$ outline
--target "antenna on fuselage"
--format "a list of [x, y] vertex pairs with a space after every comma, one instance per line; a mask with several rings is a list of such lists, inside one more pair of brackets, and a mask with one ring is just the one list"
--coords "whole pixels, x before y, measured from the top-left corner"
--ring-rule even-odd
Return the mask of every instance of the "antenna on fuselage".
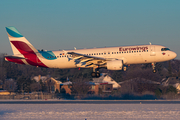
[[63, 50], [64, 53], [67, 54], [67, 51]]
[[73, 48], [76, 50], [76, 47]]
[[151, 42], [148, 43], [151, 45]]

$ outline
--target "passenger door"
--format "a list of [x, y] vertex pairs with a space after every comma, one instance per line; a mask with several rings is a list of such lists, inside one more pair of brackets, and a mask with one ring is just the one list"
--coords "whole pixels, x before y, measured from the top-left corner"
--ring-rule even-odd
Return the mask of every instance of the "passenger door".
[[155, 47], [154, 45], [150, 45], [150, 56], [156, 56]]

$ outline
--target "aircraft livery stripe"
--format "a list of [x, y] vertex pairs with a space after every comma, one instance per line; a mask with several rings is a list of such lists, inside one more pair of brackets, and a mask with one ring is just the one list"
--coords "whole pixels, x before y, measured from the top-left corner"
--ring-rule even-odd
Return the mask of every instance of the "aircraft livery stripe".
[[12, 44], [18, 49], [21, 54], [34, 53], [35, 54], [33, 50], [24, 42], [20, 41], [11, 41]]
[[35, 53], [26, 43], [19, 41], [11, 41], [12, 44], [18, 49], [20, 53], [24, 55], [25, 58], [28, 58], [26, 60], [30, 65], [44, 67], [48, 67], [46, 65], [41, 62]]
[[9, 35], [11, 35], [13, 37], [20, 38], [18, 37], [23, 37], [23, 35], [14, 27], [6, 27], [6, 29]]
[[24, 64], [24, 63], [21, 59], [17, 59], [13, 58], [5, 57], [6, 60], [12, 62], [14, 62], [20, 64]]
[[39, 51], [38, 49], [38, 51], [44, 58], [49, 60], [53, 60], [58, 59], [54, 56], [56, 55], [51, 51]]

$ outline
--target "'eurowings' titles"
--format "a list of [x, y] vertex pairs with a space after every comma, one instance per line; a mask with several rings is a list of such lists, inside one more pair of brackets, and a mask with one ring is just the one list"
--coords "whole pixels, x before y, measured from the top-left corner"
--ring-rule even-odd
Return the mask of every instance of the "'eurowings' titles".
[[121, 47], [120, 46], [119, 51], [127, 51], [140, 50], [144, 50], [142, 51], [148, 50], [148, 47], [129, 47], [123, 48], [125, 47]]

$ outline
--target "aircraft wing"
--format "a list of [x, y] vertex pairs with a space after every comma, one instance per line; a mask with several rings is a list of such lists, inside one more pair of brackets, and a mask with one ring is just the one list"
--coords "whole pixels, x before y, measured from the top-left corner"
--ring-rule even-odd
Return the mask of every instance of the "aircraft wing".
[[72, 58], [73, 58], [75, 62], [78, 67], [87, 67], [85, 68], [90, 67], [100, 66], [103, 67], [101, 66], [106, 65], [106, 61], [108, 61], [104, 58], [92, 56], [82, 54], [73, 52], [67, 52], [67, 54], [70, 54]]

